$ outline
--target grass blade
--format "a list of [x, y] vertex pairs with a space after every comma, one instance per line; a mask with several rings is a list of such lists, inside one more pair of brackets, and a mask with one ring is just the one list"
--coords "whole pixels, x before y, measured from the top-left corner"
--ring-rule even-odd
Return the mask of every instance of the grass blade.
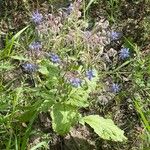
[[41, 142], [39, 143], [35, 146], [30, 149], [31, 150], [37, 150], [38, 148], [42, 148], [41, 147], [46, 145], [46, 142]]
[[85, 7], [85, 12], [88, 10], [92, 3], [96, 1], [97, 0], [90, 0], [86, 8]]

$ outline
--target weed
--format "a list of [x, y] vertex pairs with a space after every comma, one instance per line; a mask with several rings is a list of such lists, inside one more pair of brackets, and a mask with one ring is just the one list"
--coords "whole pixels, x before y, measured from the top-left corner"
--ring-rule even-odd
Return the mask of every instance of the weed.
[[[148, 18], [147, 16], [143, 18], [149, 11], [143, 12], [143, 10], [149, 2], [145, 2], [141, 10], [141, 15], [139, 20], [132, 10], [132, 7], [129, 2], [121, 2], [117, 0], [101, 1], [94, 0], [86, 1], [77, 0], [62, 9], [48, 11], [36, 8], [33, 12], [30, 12], [29, 20], [26, 26], [15, 34], [2, 34], [6, 36], [0, 52], [0, 149], [14, 149], [18, 150], [35, 149], [49, 149], [48, 145], [58, 133], [57, 139], [64, 143], [66, 135], [70, 134], [75, 127], [86, 126], [92, 135], [90, 137], [96, 141], [95, 147], [103, 149], [112, 149], [116, 150], [127, 149], [133, 149], [138, 147], [145, 149], [149, 147], [149, 111], [150, 87], [149, 76], [150, 72], [149, 49], [147, 53], [147, 44], [148, 34], [144, 32], [142, 38], [142, 46], [139, 46], [141, 42], [140, 40], [136, 42], [137, 37], [132, 35], [134, 30], [129, 27], [130, 35], [128, 31], [128, 23], [132, 20], [128, 19], [126, 23], [122, 17], [122, 5], [126, 4], [131, 7], [130, 13], [132, 18], [137, 19], [138, 29], [142, 27], [145, 31], [149, 27]], [[104, 15], [94, 19], [94, 24], [89, 21], [92, 6], [104, 6]], [[48, 133], [44, 133], [43, 127], [38, 127], [42, 124], [39, 120], [41, 113], [45, 124], [48, 123]], [[29, 1], [23, 1], [23, 9], [30, 11], [30, 6]], [[141, 3], [140, 1], [132, 1], [138, 8]], [[36, 136], [40, 137], [37, 142], [33, 142], [31, 137], [35, 138]], [[41, 5], [37, 0], [36, 5]], [[141, 19], [144, 23], [140, 26]], [[110, 141], [116, 141], [115, 145]], [[46, 117], [42, 114], [47, 113]], [[127, 29], [125, 33], [123, 29]], [[119, 143], [125, 141], [127, 143]]]

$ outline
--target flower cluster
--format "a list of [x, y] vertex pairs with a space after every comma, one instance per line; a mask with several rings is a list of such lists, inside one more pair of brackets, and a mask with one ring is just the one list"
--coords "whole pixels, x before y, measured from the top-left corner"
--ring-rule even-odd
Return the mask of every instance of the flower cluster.
[[54, 63], [60, 63], [60, 61], [61, 61], [59, 56], [57, 54], [51, 53], [47, 55], [49, 56], [51, 61]]
[[[76, 77], [72, 77], [69, 79], [69, 83], [70, 82], [72, 86], [77, 87], [81, 86], [82, 80], [80, 78]], [[89, 80], [91, 81], [95, 76], [95, 74], [93, 70], [91, 69], [89, 70], [87, 70], [85, 74], [85, 75], [88, 79]]]
[[42, 22], [42, 23], [37, 26], [36, 25], [36, 29], [40, 35], [46, 35], [50, 33], [56, 34], [60, 32], [60, 30], [62, 27], [62, 21], [63, 17], [62, 14], [60, 14], [57, 16], [56, 16], [52, 14], [46, 14], [44, 17], [44, 18]]
[[69, 7], [66, 8], [66, 13], [67, 15], [65, 16], [72, 14], [73, 13], [74, 14], [74, 18], [78, 18], [81, 17], [81, 10], [80, 12], [81, 4], [82, 0], [78, 0], [73, 3], [70, 3]]
[[78, 78], [74, 78], [74, 77], [70, 79], [70, 82], [72, 86], [77, 88], [77, 87], [81, 86], [82, 80]]
[[108, 41], [106, 35], [101, 35], [101, 32], [99, 32], [93, 33], [89, 31], [85, 31], [84, 33], [83, 31], [83, 39], [86, 44], [90, 46], [90, 48], [95, 49], [96, 48], [100, 48], [104, 46], [110, 42]]
[[[94, 26], [96, 26], [94, 30], [96, 31], [91, 30], [87, 30], [83, 32], [82, 36], [84, 43], [86, 43], [89, 47], [93, 49], [97, 48], [99, 49], [103, 49], [103, 47], [110, 43], [110, 41], [108, 37], [107, 36], [107, 32], [109, 24], [109, 23], [106, 19], [106, 21], [103, 19], [102, 19], [94, 24], [97, 24]], [[100, 32], [99, 29], [99, 28], [101, 28]]]
[[43, 16], [42, 14], [38, 12], [38, 10], [32, 13], [32, 15], [31, 20], [36, 24], [40, 24], [42, 22]]
[[[32, 21], [36, 24], [36, 28], [39, 34], [44, 33], [43, 35], [51, 33], [51, 35], [53, 35], [57, 36], [61, 30], [65, 19], [72, 19], [73, 22], [81, 16], [80, 7], [81, 0], [77, 0], [77, 1], [72, 4], [72, 2], [68, 8], [66, 8], [66, 12], [61, 11], [58, 15], [50, 14], [48, 14], [44, 16], [37, 11], [32, 14]], [[106, 19], [101, 19], [100, 21], [95, 24], [96, 29], [92, 30], [88, 29], [87, 25], [83, 25], [84, 23], [79, 22], [79, 27], [81, 30], [81, 32], [78, 32], [80, 40], [86, 46], [91, 49], [98, 49], [98, 50], [102, 49], [103, 52], [104, 45], [105, 46], [111, 43], [111, 41], [116, 41], [120, 39], [123, 33], [114, 31], [108, 33], [108, 29], [109, 23]], [[67, 31], [66, 37], [63, 39], [62, 43], [68, 44], [68, 43], [73, 45], [77, 43], [76, 41], [77, 37], [76, 32], [73, 28], [69, 28]], [[78, 77], [80, 76], [72, 76], [68, 78], [69, 83], [74, 87], [80, 87], [82, 82], [81, 78]], [[119, 53], [119, 58], [123, 60], [124, 59], [128, 58], [130, 55], [129, 48], [122, 48]], [[61, 61], [60, 56], [54, 53], [49, 53], [48, 56], [51, 61], [55, 64], [60, 64]], [[39, 50], [43, 47], [42, 46], [40, 42], [34, 42], [29, 45], [30, 50]], [[92, 69], [88, 69], [85, 73], [86, 78], [91, 81], [96, 75]], [[25, 70], [28, 70], [28, 72], [33, 72], [37, 69], [34, 65], [30, 64], [25, 64], [24, 67]], [[117, 83], [113, 83], [111, 88], [112, 92], [117, 93], [120, 91], [120, 87]], [[69, 14], [71, 18], [67, 17]], [[101, 31], [99, 30], [101, 27]], [[108, 35], [109, 33], [109, 37], [108, 39]], [[66, 13], [67, 15], [64, 14]]]
[[38, 68], [38, 66], [34, 64], [28, 63], [26, 63], [22, 65], [23, 68], [25, 72], [30, 73], [36, 72]]
[[30, 49], [36, 51], [34, 50], [39, 50], [43, 47], [42, 46], [41, 42], [32, 42], [29, 46]]
[[72, 2], [67, 9], [66, 7], [66, 12], [69, 16], [70, 15], [74, 8]]

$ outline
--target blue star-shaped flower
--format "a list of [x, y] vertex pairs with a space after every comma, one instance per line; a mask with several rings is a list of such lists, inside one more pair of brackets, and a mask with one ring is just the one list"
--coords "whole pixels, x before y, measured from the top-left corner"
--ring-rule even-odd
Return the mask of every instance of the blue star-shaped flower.
[[77, 88], [77, 87], [81, 86], [82, 81], [80, 80], [82, 79], [76, 78], [72, 78], [71, 77], [70, 82], [72, 85], [73, 86]]
[[29, 63], [25, 63], [27, 64], [23, 64], [22, 66], [25, 72], [29, 73], [33, 73], [33, 72], [37, 71], [38, 67], [37, 65]]
[[43, 15], [42, 14], [38, 12], [38, 10], [34, 12], [33, 11], [31, 18], [34, 23], [38, 24], [42, 21], [43, 17]]
[[60, 61], [60, 59], [58, 55], [53, 53], [48, 55], [50, 56], [50, 58], [53, 63], [59, 63]]
[[89, 70], [87, 71], [86, 72], [86, 77], [90, 80], [92, 80], [93, 77], [95, 77], [94, 72], [93, 70]]
[[122, 59], [124, 59], [129, 57], [130, 55], [129, 48], [123, 48], [120, 50], [119, 57]]
[[30, 49], [33, 50], [40, 50], [42, 47], [41, 42], [32, 42], [29, 46]]
[[111, 41], [114, 41], [120, 39], [121, 35], [121, 34], [122, 33], [113, 31], [110, 33], [110, 37]]
[[120, 90], [120, 86], [118, 84], [114, 83], [113, 82], [111, 89], [113, 93], [118, 93]]

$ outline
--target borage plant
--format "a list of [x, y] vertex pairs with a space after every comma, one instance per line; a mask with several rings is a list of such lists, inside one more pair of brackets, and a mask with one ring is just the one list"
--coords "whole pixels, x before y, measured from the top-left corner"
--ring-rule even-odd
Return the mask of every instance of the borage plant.
[[[111, 119], [105, 119], [97, 115], [82, 116], [80, 110], [90, 106], [90, 93], [95, 91], [99, 82], [99, 76], [95, 63], [97, 59], [99, 59], [103, 50], [103, 47], [111, 41], [108, 37], [107, 28], [108, 23], [103, 20], [96, 24], [92, 30], [88, 30], [88, 22], [82, 18], [80, 9], [81, 5], [81, 1], [77, 1], [68, 8], [64, 11], [61, 10], [58, 15], [52, 14], [41, 15], [39, 11], [33, 12], [32, 20], [34, 24], [36, 32], [35, 38], [36, 36], [37, 41], [30, 42], [29, 49], [29, 60], [32, 62], [27, 62], [22, 65], [22, 69], [34, 79], [35, 87], [31, 88], [24, 87], [25, 96], [30, 91], [31, 98], [33, 101], [31, 107], [27, 107], [23, 113], [17, 117], [22, 122], [29, 121], [34, 116], [43, 111], [50, 111], [52, 122], [52, 127], [54, 131], [63, 136], [66, 135], [75, 124], [79, 123], [83, 125], [87, 124], [90, 125], [99, 136], [104, 139], [116, 141], [121, 141], [126, 140], [126, 138], [123, 131], [117, 127]], [[102, 26], [102, 22], [106, 24]]]

